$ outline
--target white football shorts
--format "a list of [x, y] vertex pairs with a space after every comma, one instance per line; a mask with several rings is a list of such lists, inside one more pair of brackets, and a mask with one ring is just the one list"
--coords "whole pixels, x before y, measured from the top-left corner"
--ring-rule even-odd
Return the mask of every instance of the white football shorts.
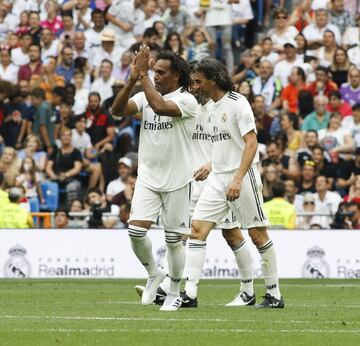
[[246, 229], [258, 227], [268, 227], [270, 224], [263, 210], [262, 185], [260, 174], [256, 165], [252, 165], [248, 172], [245, 176], [243, 180], [239, 198], [232, 202], [227, 201], [225, 193], [234, 176], [235, 172], [223, 173], [212, 173], [208, 178], [208, 182], [203, 191], [195, 208], [192, 220], [199, 220], [213, 222], [217, 224], [223, 221], [231, 210], [233, 212], [242, 229]]
[[160, 215], [161, 226], [163, 224], [165, 231], [174, 232], [185, 234], [190, 234], [191, 230], [190, 225], [189, 209], [191, 192], [191, 182], [182, 188], [171, 192], [159, 192], [152, 190], [137, 182], [134, 190], [129, 221], [151, 221], [155, 223]]

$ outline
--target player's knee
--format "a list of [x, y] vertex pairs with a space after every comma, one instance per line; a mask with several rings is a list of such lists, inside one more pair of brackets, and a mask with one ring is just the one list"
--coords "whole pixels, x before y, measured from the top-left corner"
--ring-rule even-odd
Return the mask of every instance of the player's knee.
[[190, 239], [201, 240], [206, 240], [206, 235], [202, 227], [196, 222], [192, 222], [192, 227], [191, 232]]
[[256, 247], [260, 247], [269, 240], [268, 233], [267, 235], [266, 229], [262, 230], [254, 229], [253, 230], [249, 230], [249, 236], [250, 236], [253, 243]]
[[238, 244], [244, 239], [239, 229], [237, 227], [236, 229], [230, 230], [222, 230], [222, 234], [227, 243], [230, 247], [234, 246]]

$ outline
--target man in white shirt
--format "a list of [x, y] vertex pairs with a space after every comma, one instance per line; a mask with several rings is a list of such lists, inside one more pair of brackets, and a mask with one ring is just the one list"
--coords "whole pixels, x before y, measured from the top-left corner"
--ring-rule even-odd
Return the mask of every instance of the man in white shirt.
[[106, 59], [105, 59], [101, 62], [100, 69], [100, 74], [99, 78], [95, 80], [91, 86], [90, 92], [91, 91], [95, 91], [99, 93], [101, 97], [101, 100], [105, 100], [113, 96], [112, 85], [114, 84], [115, 80], [115, 79], [112, 75], [113, 64], [110, 60]]
[[[257, 168], [259, 157], [254, 114], [246, 98], [240, 94], [232, 92], [232, 83], [227, 71], [221, 63], [213, 59], [203, 59], [200, 63], [196, 64], [194, 69], [195, 73], [194, 82], [203, 97], [210, 97], [214, 102], [208, 110], [213, 145], [212, 156], [212, 172], [196, 206], [192, 219], [192, 230], [189, 241], [189, 248], [185, 270], [190, 280], [198, 280], [205, 260], [206, 250], [206, 239], [212, 228], [231, 210], [243, 228], [247, 229], [254, 244], [256, 245], [262, 259], [262, 266], [267, 292], [262, 303], [257, 307], [266, 308], [284, 308], [285, 304], [279, 289], [275, 250], [267, 232], [269, 223], [263, 211], [262, 186], [260, 174]], [[195, 299], [197, 293], [195, 289], [192, 293], [189, 297]]]
[[97, 9], [94, 9], [91, 15], [92, 21], [94, 25], [93, 27], [88, 29], [84, 32], [86, 40], [86, 44], [88, 48], [92, 49], [101, 46], [101, 36], [103, 31], [105, 27], [105, 19], [104, 14], [101, 10]]
[[41, 46], [41, 59], [43, 63], [46, 63], [46, 59], [49, 57], [57, 57], [59, 54], [59, 40], [54, 38], [54, 35], [52, 31], [48, 28], [43, 28], [41, 32], [40, 38]]
[[[147, 235], [147, 231], [156, 221], [161, 211], [162, 223], [164, 227], [168, 255], [167, 257], [170, 277], [171, 279], [169, 292], [160, 311], [173, 311], [178, 309], [181, 304], [180, 291], [180, 284], [183, 273], [185, 258], [185, 254], [182, 242], [182, 235], [188, 233], [190, 184], [193, 172], [193, 164], [191, 158], [191, 132], [194, 126], [194, 119], [197, 109], [197, 100], [187, 91], [190, 85], [190, 68], [180, 56], [172, 52], [164, 51], [159, 54], [154, 69], [154, 85], [148, 76], [150, 53], [149, 48], [142, 46], [136, 58], [136, 63], [132, 68], [130, 77], [115, 99], [113, 106], [113, 114], [117, 116], [134, 115], [142, 110], [142, 120], [140, 134], [138, 177], [132, 202], [132, 210], [129, 222], [129, 233], [133, 250], [147, 271], [149, 278], [142, 296], [142, 305], [152, 304], [156, 296], [158, 286], [166, 276], [165, 272], [157, 268], [151, 249], [151, 242]], [[139, 78], [144, 90], [128, 100]]]
[[132, 163], [130, 159], [126, 157], [121, 157], [123, 158], [120, 158], [117, 164], [118, 171], [119, 177], [116, 179], [111, 181], [108, 185], [106, 191], [106, 200], [111, 201], [114, 196], [123, 191], [124, 191], [125, 187], [125, 183], [127, 178], [131, 172], [132, 168]]
[[307, 41], [309, 48], [314, 49], [318, 48], [323, 45], [323, 41], [324, 33], [327, 29], [334, 33], [337, 44], [341, 46], [341, 35], [340, 31], [338, 27], [334, 25], [329, 23], [329, 17], [328, 12], [325, 8], [321, 8], [316, 10], [315, 15], [315, 23], [309, 24], [304, 28], [303, 33]]
[[21, 35], [20, 42], [20, 47], [16, 48], [11, 51], [11, 55], [12, 61], [15, 65], [20, 66], [28, 64], [30, 61], [29, 54], [28, 56], [30, 46], [32, 43], [32, 36], [27, 32], [26, 32]]

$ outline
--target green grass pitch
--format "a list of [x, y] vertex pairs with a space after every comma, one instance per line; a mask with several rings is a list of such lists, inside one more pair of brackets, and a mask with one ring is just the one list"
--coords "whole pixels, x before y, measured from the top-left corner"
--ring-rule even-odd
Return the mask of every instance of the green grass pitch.
[[[141, 306], [133, 285], [144, 283], [144, 280], [32, 280], [0, 280], [0, 345], [27, 345], [171, 345], [284, 345], [360, 345], [360, 280], [281, 280], [282, 293], [287, 305], [284, 310], [265, 310], [252, 307], [239, 308], [223, 306], [238, 292], [238, 282], [234, 280], [203, 280], [200, 286], [199, 309], [183, 309], [176, 312], [159, 312], [157, 306]], [[255, 287], [259, 303], [264, 292], [262, 281], [257, 279]]]

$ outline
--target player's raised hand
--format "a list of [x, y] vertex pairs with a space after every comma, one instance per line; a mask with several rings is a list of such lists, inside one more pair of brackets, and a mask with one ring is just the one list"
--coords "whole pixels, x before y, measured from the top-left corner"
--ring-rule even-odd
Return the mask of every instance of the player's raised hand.
[[137, 70], [140, 75], [147, 75], [149, 69], [150, 55], [150, 50], [148, 46], [144, 45], [143, 44], [140, 48], [140, 50], [136, 55], [136, 65], [135, 65]]
[[135, 52], [135, 57], [132, 63], [130, 69], [130, 80], [135, 81], [137, 81], [139, 78], [139, 73], [137, 67], [136, 69], [137, 56], [137, 52]]
[[211, 171], [211, 162], [202, 166], [196, 170], [195, 169], [194, 176], [194, 180], [197, 181], [201, 181], [206, 180]]
[[232, 182], [229, 185], [225, 195], [226, 195], [227, 201], [231, 201], [230, 202], [234, 201], [239, 198], [242, 185], [242, 181], [240, 179], [234, 178]]

